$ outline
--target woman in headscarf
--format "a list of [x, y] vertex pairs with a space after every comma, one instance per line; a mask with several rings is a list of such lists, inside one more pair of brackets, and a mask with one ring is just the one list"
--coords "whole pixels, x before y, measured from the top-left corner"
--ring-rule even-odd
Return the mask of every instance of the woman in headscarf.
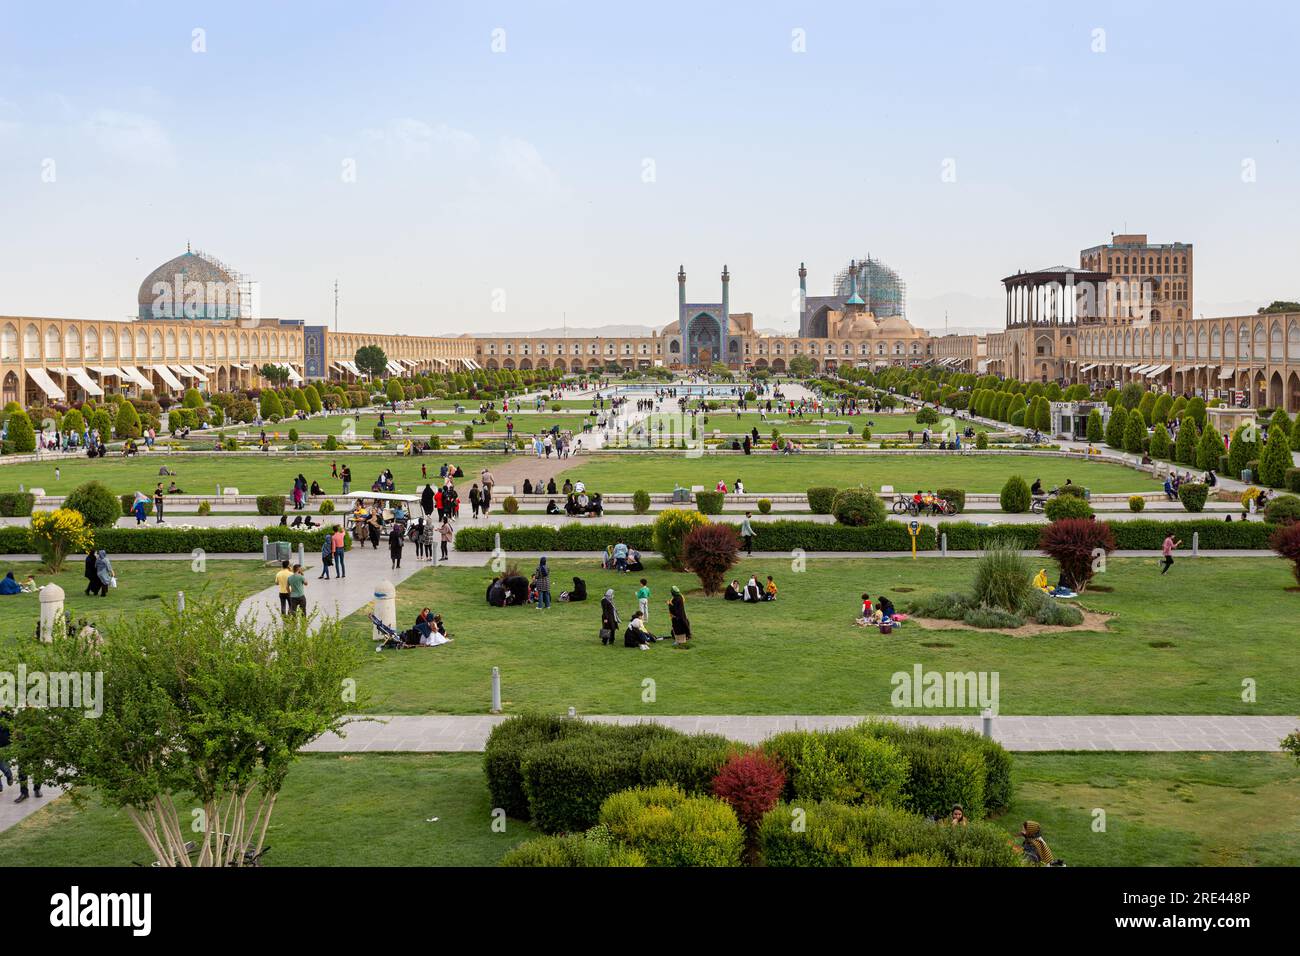
[[472, 512], [472, 517], [475, 518], [479, 517], [480, 497], [479, 487], [476, 482], [471, 488], [468, 496], [470, 501]]
[[601, 627], [601, 639], [603, 645], [610, 645], [614, 643], [620, 621], [614, 602], [614, 591], [611, 587], [605, 593], [601, 603], [602, 622]]
[[668, 606], [672, 634], [674, 642], [674, 647], [685, 647], [687, 642], [691, 637], [690, 625], [686, 614], [683, 596], [678, 586], [674, 585], [671, 588], [671, 596]]
[[728, 585], [724, 594], [724, 600], [731, 601], [742, 600], [743, 596], [739, 588], [739, 583], [737, 579], [733, 579]]
[[84, 566], [84, 575], [88, 583], [84, 593], [87, 595], [95, 595], [99, 593], [100, 587], [100, 583], [96, 567], [97, 558], [93, 548], [88, 548], [85, 559]]
[[388, 539], [391, 560], [393, 569], [400, 569], [404, 538], [399, 526], [395, 522], [389, 534]]
[[114, 578], [113, 569], [105, 549], [99, 549], [96, 553], [96, 573], [100, 582], [99, 596], [106, 596]]
[[536, 606], [538, 610], [549, 609], [551, 604], [549, 570], [546, 557], [541, 555], [534, 577], [534, 586], [536, 593]]
[[421, 506], [422, 510], [426, 516], [431, 515], [434, 509], [435, 503], [435, 497], [434, 492], [430, 484], [427, 483], [421, 494]]
[[1056, 861], [1052, 852], [1041, 835], [1041, 827], [1039, 823], [1034, 821], [1025, 821], [1019, 834], [1023, 839], [1022, 848], [1026, 861], [1032, 865], [1043, 866], [1050, 866]]

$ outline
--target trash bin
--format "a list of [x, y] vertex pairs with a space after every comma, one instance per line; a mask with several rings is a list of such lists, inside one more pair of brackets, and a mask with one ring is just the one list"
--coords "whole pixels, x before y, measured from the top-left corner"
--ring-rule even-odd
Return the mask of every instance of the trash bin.
[[271, 541], [268, 545], [268, 554], [266, 560], [276, 562], [282, 562], [287, 560], [291, 560], [292, 555], [290, 542], [284, 541]]
[[1250, 484], [1253, 482], [1253, 477], [1251, 469], [1247, 468], [1240, 473], [1240, 479], [1243, 483]]

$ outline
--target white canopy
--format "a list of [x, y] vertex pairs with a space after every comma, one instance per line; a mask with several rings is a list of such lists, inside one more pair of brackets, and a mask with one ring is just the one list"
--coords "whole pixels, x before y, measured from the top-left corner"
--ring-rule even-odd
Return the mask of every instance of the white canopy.
[[1170, 368], [1169, 364], [1161, 364], [1147, 370], [1144, 375], [1149, 378], [1158, 376]]
[[205, 374], [199, 371], [196, 367], [188, 365], [181, 365], [180, 368], [183, 374], [189, 377], [200, 380], [205, 380], [206, 378]]
[[1230, 368], [1223, 368], [1219, 374], [1219, 379], [1223, 380], [1232, 379], [1236, 372]]
[[215, 374], [215, 369], [208, 366], [196, 363], [193, 367], [205, 375]]
[[403, 374], [406, 370], [402, 366], [390, 358], [387, 362], [387, 368], [390, 373], [397, 375]]
[[66, 370], [88, 394], [94, 396], [101, 396], [104, 394], [103, 390], [87, 373], [85, 369], [79, 368], [70, 368]]
[[180, 389], [184, 388], [181, 382], [166, 365], [149, 365], [148, 368], [158, 374], [167, 385], [175, 389]]
[[66, 401], [66, 393], [52, 379], [44, 368], [28, 368], [27, 372], [30, 377], [44, 392], [48, 398], [58, 401]]
[[119, 368], [109, 367], [91, 366], [90, 369], [101, 376], [101, 378], [108, 377], [117, 377], [123, 379], [127, 378]]
[[363, 374], [354, 362], [340, 359], [335, 364], [349, 373], [359, 377], [363, 375]]
[[1088, 364], [1079, 369], [1079, 373], [1083, 373], [1097, 367], [1096, 364]]
[[143, 389], [153, 390], [153, 386], [150, 380], [146, 377], [133, 365], [123, 365], [122, 370], [125, 374], [126, 378], [138, 385]]

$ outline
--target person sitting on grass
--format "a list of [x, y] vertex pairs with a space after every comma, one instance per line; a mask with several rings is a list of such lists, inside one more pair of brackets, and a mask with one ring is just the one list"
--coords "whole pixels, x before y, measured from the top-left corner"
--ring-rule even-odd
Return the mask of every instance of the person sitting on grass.
[[1033, 579], [1033, 586], [1038, 589], [1047, 592], [1051, 590], [1049, 585], [1048, 578], [1045, 569], [1040, 569]]
[[1051, 866], [1056, 862], [1054, 855], [1042, 837], [1041, 825], [1035, 821], [1025, 821], [1019, 834], [1023, 840], [1021, 847], [1015, 848], [1019, 852], [1023, 853], [1025, 859], [1028, 864], [1036, 866]]
[[740, 589], [738, 580], [734, 579], [728, 584], [724, 594], [724, 599], [730, 601], [743, 600], [743, 596]]
[[12, 571], [9, 571], [0, 582], [0, 595], [15, 595], [23, 593], [23, 588], [16, 580]]
[[746, 585], [743, 594], [743, 600], [747, 603], [755, 603], [762, 600], [762, 590], [757, 580], [757, 575], [752, 575], [749, 581]]
[[628, 556], [629, 552], [626, 543], [620, 541], [614, 545], [612, 555], [614, 563], [614, 570], [621, 572], [628, 572]]
[[553, 498], [548, 501], [546, 512], [547, 515], [558, 515], [562, 513]]
[[173, 479], [169, 484], [167, 491], [167, 494], [184, 494], [183, 490], [179, 488]]
[[629, 548], [627, 570], [630, 572], [638, 572], [644, 570], [644, 568], [640, 553], [636, 548]]
[[642, 613], [638, 610], [634, 614], [624, 635], [624, 645], [628, 648], [636, 648], [642, 650], [648, 650], [651, 642], [657, 641], [657, 638], [646, 629]]
[[764, 589], [763, 600], [768, 601], [774, 601], [777, 597], [777, 586], [774, 581], [773, 577], [769, 575], [766, 580], [766, 585]]
[[898, 616], [895, 608], [891, 601], [885, 596], [882, 595], [878, 597], [877, 603], [881, 621], [892, 621]]

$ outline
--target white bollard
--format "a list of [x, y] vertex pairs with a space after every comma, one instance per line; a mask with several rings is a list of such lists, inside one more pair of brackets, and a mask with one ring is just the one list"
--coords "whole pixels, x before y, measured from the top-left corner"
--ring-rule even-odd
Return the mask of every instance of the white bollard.
[[185, 609], [185, 596], [183, 591], [177, 591], [177, 611], [183, 613]]
[[500, 672], [498, 666], [493, 666], [491, 674], [491, 713], [496, 714], [501, 712], [501, 689]]
[[992, 710], [984, 710], [981, 715], [982, 725], [982, 735], [987, 739], [993, 739], [993, 719], [994, 715]]
[[946, 557], [948, 548], [947, 543], [947, 536], [946, 532], [942, 532], [940, 536], [940, 548], [942, 557]]
[[305, 567], [305, 557], [304, 546], [302, 542], [299, 542], [297, 564], [301, 567]]
[[39, 639], [47, 643], [52, 641], [56, 629], [63, 616], [65, 593], [61, 587], [54, 583], [50, 583], [41, 588], [39, 594], [40, 613], [39, 624]]
[[[397, 626], [396, 607], [396, 591], [392, 581], [383, 580], [375, 584], [373, 595], [374, 615], [379, 621], [395, 630]], [[377, 641], [383, 640], [384, 636], [377, 629], [372, 626], [372, 638]]]
[[1194, 558], [1199, 555], [1199, 531], [1194, 531], [1192, 539], [1192, 548], [1191, 553]]
[[500, 532], [496, 532], [494, 538], [494, 551], [499, 553], [501, 550], [501, 537]]

